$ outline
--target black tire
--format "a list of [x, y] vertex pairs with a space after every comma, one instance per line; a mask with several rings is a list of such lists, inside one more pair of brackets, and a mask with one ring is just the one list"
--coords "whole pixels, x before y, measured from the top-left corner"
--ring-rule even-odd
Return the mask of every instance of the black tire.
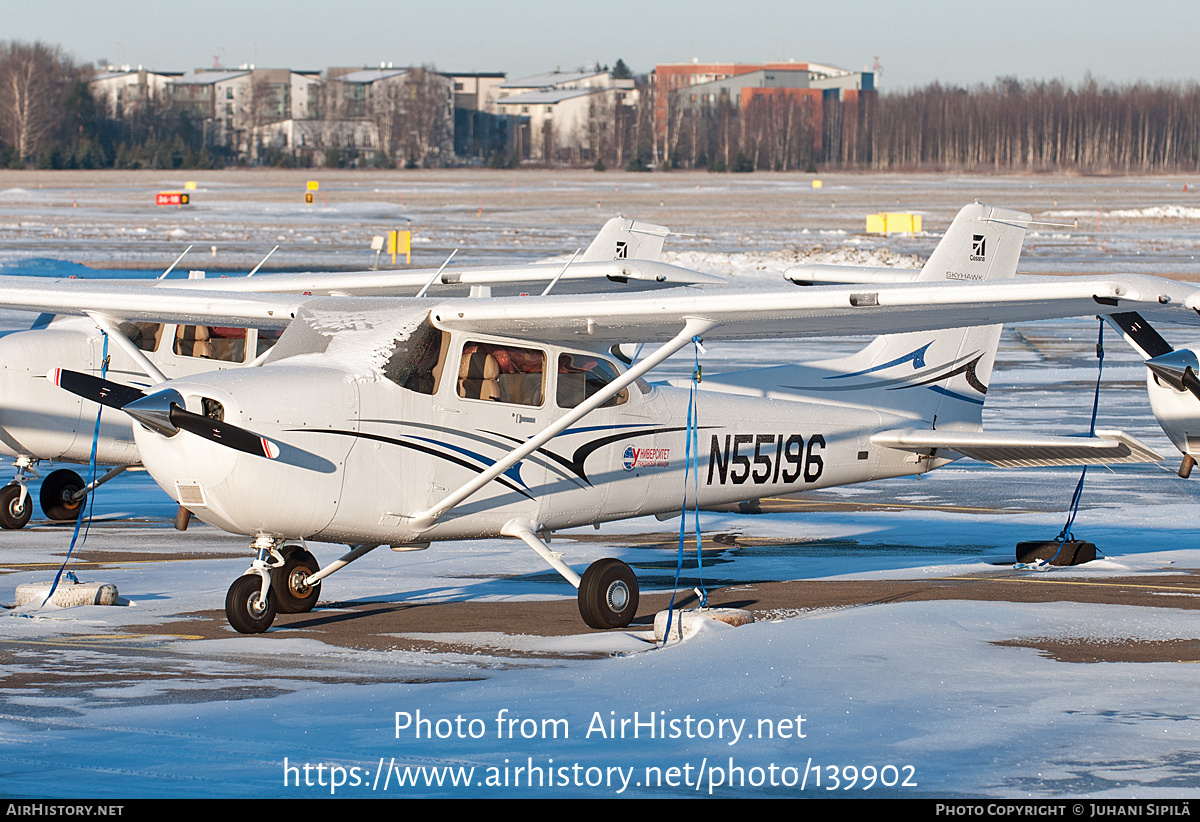
[[582, 618], [588, 626], [597, 629], [623, 628], [629, 625], [636, 613], [639, 599], [639, 591], [636, 577], [628, 565], [618, 559], [605, 558], [591, 564], [582, 577], [578, 592], [578, 604]]
[[243, 575], [232, 584], [227, 594], [225, 609], [227, 618], [231, 626], [240, 633], [253, 634], [265, 632], [271, 625], [277, 613], [274, 587], [268, 591], [266, 606], [260, 605], [260, 593], [263, 579], [256, 573]]
[[14, 483], [0, 489], [0, 527], [10, 530], [17, 530], [22, 528], [30, 521], [32, 510], [32, 500], [28, 498], [22, 499], [22, 489], [20, 485]]
[[300, 546], [290, 545], [284, 547], [282, 551], [285, 561], [283, 566], [271, 570], [272, 580], [272, 590], [275, 594], [278, 612], [286, 614], [299, 613], [306, 613], [312, 610], [319, 598], [321, 587], [320, 580], [310, 587], [303, 583], [305, 579], [319, 570], [319, 564], [312, 554]]
[[79, 499], [73, 499], [73, 495], [85, 487], [83, 479], [75, 472], [68, 469], [59, 469], [48, 475], [43, 482], [39, 494], [39, 500], [42, 510], [49, 519], [56, 521], [75, 521], [86, 503], [86, 496]]

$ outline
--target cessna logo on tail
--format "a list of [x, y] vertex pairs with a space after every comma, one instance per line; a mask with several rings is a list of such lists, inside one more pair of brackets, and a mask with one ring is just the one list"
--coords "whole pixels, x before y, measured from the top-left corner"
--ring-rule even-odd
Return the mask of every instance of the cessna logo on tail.
[[984, 235], [974, 233], [972, 241], [972, 252], [969, 258], [973, 261], [983, 262], [986, 261], [985, 252], [986, 241]]
[[616, 244], [616, 248], [615, 259], [626, 259], [628, 256], [628, 243], [625, 241], [618, 241]]

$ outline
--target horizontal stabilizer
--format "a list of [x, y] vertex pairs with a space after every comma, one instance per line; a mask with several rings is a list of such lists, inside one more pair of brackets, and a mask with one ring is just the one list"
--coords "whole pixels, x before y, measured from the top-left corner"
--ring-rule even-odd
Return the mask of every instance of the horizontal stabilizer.
[[983, 432], [945, 430], [909, 429], [875, 433], [870, 439], [871, 443], [895, 449], [919, 453], [931, 450], [948, 451], [1000, 467], [1033, 467], [1158, 462], [1163, 458], [1140, 441], [1118, 430], [1097, 430], [1095, 437], [1031, 437]]

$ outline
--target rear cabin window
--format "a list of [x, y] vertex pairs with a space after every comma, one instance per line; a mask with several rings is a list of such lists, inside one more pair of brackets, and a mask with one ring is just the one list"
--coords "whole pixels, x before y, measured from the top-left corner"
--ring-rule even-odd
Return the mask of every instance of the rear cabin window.
[[[611, 363], [593, 356], [581, 354], [563, 354], [559, 357], [556, 399], [559, 408], [573, 408], [579, 405], [618, 378], [618, 372]], [[629, 396], [628, 388], [623, 388], [599, 407], [614, 407], [625, 403]]]
[[474, 342], [467, 342], [463, 349], [458, 378], [458, 395], [464, 398], [540, 407], [544, 400], [544, 375], [545, 353], [538, 350]]

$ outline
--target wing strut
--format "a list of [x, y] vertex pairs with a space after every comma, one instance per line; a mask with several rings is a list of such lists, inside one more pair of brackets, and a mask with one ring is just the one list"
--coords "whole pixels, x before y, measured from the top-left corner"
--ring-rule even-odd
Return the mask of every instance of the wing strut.
[[690, 316], [679, 333], [649, 356], [622, 374], [615, 380], [565, 415], [501, 459], [473, 479], [449, 494], [433, 507], [410, 514], [410, 525], [417, 531], [424, 531], [436, 524], [441, 517], [516, 464], [604, 403], [673, 354], [718, 325], [715, 321]]
[[458, 249], [456, 248], [451, 253], [430, 279], [429, 279], [415, 296], [417, 298], [425, 297], [429, 289], [440, 276], [446, 267], [456, 254]]
[[582, 249], [577, 249], [570, 259], [550, 282], [546, 287], [541, 294], [541, 296], [547, 296], [552, 289], [558, 282], [563, 275], [578, 256]]
[[119, 328], [114, 320], [104, 315], [94, 312], [87, 312], [87, 316], [94, 321], [101, 330], [107, 333], [109, 338], [134, 360], [137, 365], [148, 375], [153, 382], [160, 384], [166, 382], [167, 378]]

